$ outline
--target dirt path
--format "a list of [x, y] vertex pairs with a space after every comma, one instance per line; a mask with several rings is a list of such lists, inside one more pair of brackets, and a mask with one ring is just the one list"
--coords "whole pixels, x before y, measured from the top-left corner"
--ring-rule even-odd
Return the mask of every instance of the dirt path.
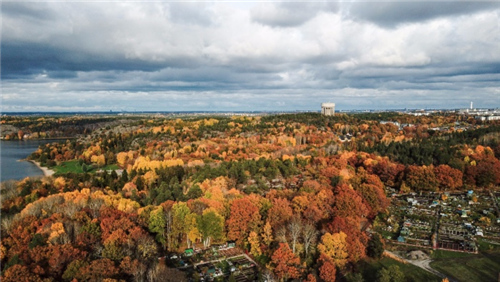
[[408, 263], [412, 264], [433, 274], [441, 278], [447, 278], [451, 282], [457, 282], [444, 274], [434, 269], [429, 265], [432, 261], [432, 259], [416, 260], [409, 260], [402, 257], [392, 252], [386, 250], [383, 252], [388, 252], [391, 256], [395, 256]]
[[434, 269], [430, 266], [430, 264], [432, 261], [432, 259], [427, 259], [423, 260], [406, 260], [410, 263], [423, 269], [440, 277], [443, 278], [447, 277], [447, 276], [440, 272]]

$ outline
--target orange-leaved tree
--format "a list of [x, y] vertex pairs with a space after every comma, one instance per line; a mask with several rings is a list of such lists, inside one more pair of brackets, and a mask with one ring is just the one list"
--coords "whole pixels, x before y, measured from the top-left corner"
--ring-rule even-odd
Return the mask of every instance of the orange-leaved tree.
[[258, 207], [253, 204], [246, 198], [240, 198], [242, 199], [237, 199], [232, 202], [230, 210], [230, 215], [227, 221], [228, 239], [237, 241], [239, 245], [243, 245], [245, 238], [248, 238], [250, 231], [258, 232], [258, 229], [261, 222], [261, 218]]
[[336, 279], [336, 267], [332, 259], [326, 255], [322, 253], [320, 256], [319, 260], [322, 264], [320, 268], [319, 267], [319, 272], [320, 278], [326, 282], [334, 282]]
[[271, 263], [274, 267], [274, 272], [278, 278], [282, 280], [295, 279], [300, 277], [300, 258], [293, 253], [288, 244], [284, 243], [280, 243], [279, 247], [274, 253], [271, 259]]

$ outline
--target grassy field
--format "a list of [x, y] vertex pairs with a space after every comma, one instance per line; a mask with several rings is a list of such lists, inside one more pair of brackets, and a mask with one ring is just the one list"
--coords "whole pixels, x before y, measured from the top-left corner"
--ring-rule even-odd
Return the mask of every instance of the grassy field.
[[[72, 161], [68, 161], [64, 162], [57, 166], [52, 167], [56, 174], [73, 173], [83, 173], [83, 170], [82, 165], [80, 165], [78, 160], [74, 160]], [[117, 165], [113, 164], [111, 165], [107, 165], [100, 169], [104, 170], [115, 170], [120, 168]], [[94, 173], [99, 169], [95, 166], [87, 165], [87, 172], [92, 173]]]
[[432, 259], [441, 259], [456, 258], [473, 257], [476, 255], [469, 253], [455, 252], [439, 250], [434, 250], [431, 255]]
[[498, 281], [498, 276], [500, 272], [500, 252], [497, 251], [493, 252], [485, 252], [475, 255], [442, 251], [438, 251], [441, 253], [435, 256], [433, 256], [436, 259], [431, 263], [431, 267], [449, 276], [458, 281], [469, 281], [471, 282], [476, 281], [480, 282], [493, 281]]
[[489, 251], [493, 251], [497, 252], [500, 251], [500, 245], [496, 244], [492, 244], [487, 241], [488, 240], [482, 239], [478, 239], [477, 241], [479, 249], [480, 252]]
[[369, 260], [360, 262], [358, 265], [360, 271], [363, 273], [364, 281], [376, 281], [377, 277], [377, 272], [384, 267], [386, 268], [392, 265], [397, 265], [400, 269], [405, 275], [406, 281], [413, 282], [413, 281], [440, 282], [442, 279], [418, 267], [411, 264], [404, 264], [390, 258], [385, 257], [378, 261]]

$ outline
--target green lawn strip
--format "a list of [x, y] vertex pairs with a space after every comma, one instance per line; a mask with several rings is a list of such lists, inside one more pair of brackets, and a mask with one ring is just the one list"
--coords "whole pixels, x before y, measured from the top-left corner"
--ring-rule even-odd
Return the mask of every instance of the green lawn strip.
[[437, 276], [411, 264], [404, 264], [393, 259], [385, 257], [378, 261], [372, 260], [365, 260], [357, 264], [358, 269], [363, 275], [365, 281], [377, 281], [377, 272], [384, 267], [387, 268], [392, 265], [397, 265], [400, 269], [405, 275], [405, 280], [410, 282], [415, 281], [419, 281], [434, 282], [432, 281], [440, 282], [442, 279]]
[[459, 252], [446, 251], [442, 250], [433, 250], [431, 255], [432, 259], [439, 259], [456, 258], [473, 257], [476, 255], [475, 254]]
[[[63, 162], [59, 165], [52, 167], [56, 174], [75, 173], [83, 173], [82, 165], [80, 165], [78, 160], [71, 160], [73, 161], [69, 161]], [[115, 164], [111, 164], [105, 166], [101, 168], [100, 169], [105, 170], [116, 170], [120, 168]], [[100, 168], [95, 167], [92, 165], [86, 165], [88, 169], [87, 172], [90, 173], [94, 173]]]
[[477, 242], [479, 249], [480, 252], [495, 251], [500, 251], [500, 244], [492, 244], [487, 241], [487, 239], [483, 239], [479, 238], [477, 241]]
[[59, 165], [55, 166], [50, 169], [53, 169], [57, 174], [72, 173], [83, 173], [82, 166], [80, 165], [78, 160], [72, 160], [74, 161], [69, 161], [63, 162]]
[[458, 281], [476, 281], [480, 282], [489, 281], [497, 281], [500, 270], [500, 252], [488, 252], [466, 257], [448, 257], [438, 258], [431, 263], [431, 267], [453, 278]]
[[107, 165], [102, 168], [102, 170], [106, 171], [107, 170], [117, 170], [121, 168], [118, 165], [114, 164], [109, 164], [111, 165]]

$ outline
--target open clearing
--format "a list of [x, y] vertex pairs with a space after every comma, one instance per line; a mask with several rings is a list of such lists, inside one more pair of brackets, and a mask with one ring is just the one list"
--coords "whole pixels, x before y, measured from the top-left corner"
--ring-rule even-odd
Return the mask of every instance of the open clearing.
[[[74, 161], [69, 161], [63, 162], [59, 165], [51, 168], [52, 169], [58, 174], [71, 173], [83, 173], [82, 165], [80, 165], [78, 160], [72, 160]], [[115, 170], [120, 168], [117, 165], [113, 164], [114, 165], [108, 165], [101, 168], [103, 170]], [[87, 172], [91, 173], [96, 171], [97, 169], [90, 165], [88, 165], [88, 170]]]
[[430, 264], [431, 267], [449, 276], [454, 280], [461, 281], [475, 281], [479, 282], [492, 281], [498, 281], [498, 276], [500, 272], [500, 252], [484, 252], [476, 255], [462, 256], [457, 256], [442, 254], [432, 262]]
[[422, 269], [418, 267], [411, 264], [404, 264], [395, 260], [390, 258], [385, 257], [377, 261], [365, 261], [361, 262], [359, 266], [362, 270], [363, 276], [365, 279], [365, 281], [376, 281], [377, 277], [377, 272], [383, 267], [387, 268], [392, 265], [397, 265], [400, 269], [405, 275], [406, 281], [415, 281], [438, 282], [442, 280], [441, 278]]

